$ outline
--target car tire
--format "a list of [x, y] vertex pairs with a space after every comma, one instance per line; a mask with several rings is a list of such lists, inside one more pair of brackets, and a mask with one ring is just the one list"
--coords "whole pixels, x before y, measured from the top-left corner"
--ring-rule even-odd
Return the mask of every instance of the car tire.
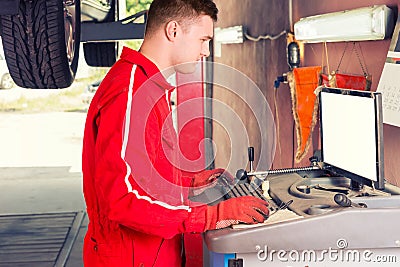
[[69, 87], [73, 81], [77, 70], [79, 54], [80, 28], [80, 0], [38, 0], [32, 1], [20, 0], [19, 15], [1, 16], [3, 46], [8, 67], [11, 75], [14, 81], [18, 86], [26, 88], [52, 89]]
[[[119, 42], [89, 42], [83, 44], [83, 48], [85, 60], [88, 65], [94, 67], [111, 67], [116, 61], [118, 57], [119, 48], [118, 47]], [[107, 16], [103, 22], [113, 22], [117, 20], [119, 16], [118, 11], [118, 1], [114, 0], [111, 3], [111, 8]]]
[[84, 43], [83, 46], [85, 60], [88, 65], [94, 67], [110, 67], [116, 62], [118, 55], [118, 42], [92, 42]]
[[11, 89], [13, 87], [14, 83], [12, 79], [10, 74], [9, 73], [5, 73], [5, 75], [4, 73], [0, 80], [0, 88], [3, 89]]

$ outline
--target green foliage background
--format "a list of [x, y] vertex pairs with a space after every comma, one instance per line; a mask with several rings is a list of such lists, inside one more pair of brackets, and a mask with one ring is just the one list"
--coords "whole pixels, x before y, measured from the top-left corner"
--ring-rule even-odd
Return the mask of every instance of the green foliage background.
[[149, 7], [152, 1], [153, 0], [126, 0], [126, 4], [127, 12], [128, 15], [132, 15], [143, 10], [147, 10]]

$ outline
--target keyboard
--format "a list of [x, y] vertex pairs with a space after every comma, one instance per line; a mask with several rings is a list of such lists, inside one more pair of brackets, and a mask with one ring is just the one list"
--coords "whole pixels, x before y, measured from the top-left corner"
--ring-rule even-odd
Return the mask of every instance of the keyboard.
[[226, 199], [238, 197], [243, 196], [252, 196], [257, 197], [264, 200], [268, 202], [270, 211], [270, 213], [277, 211], [279, 209], [275, 202], [270, 198], [266, 198], [265, 195], [260, 187], [255, 188], [249, 183], [239, 183], [234, 186], [226, 190], [227, 191], [225, 197]]
[[290, 202], [286, 203], [282, 203], [278, 206], [274, 200], [267, 194], [269, 193], [264, 193], [260, 187], [255, 188], [249, 183], [239, 183], [234, 186], [229, 188], [226, 193], [225, 197], [226, 199], [249, 195], [257, 197], [264, 200], [268, 202], [270, 212], [269, 216], [266, 216], [264, 223], [248, 226], [243, 226], [243, 224], [238, 225], [232, 228], [241, 228], [252, 227], [262, 225], [275, 223], [294, 219], [303, 218], [303, 217], [298, 215], [294, 212], [288, 209]]
[[231, 190], [227, 190], [227, 198], [233, 198], [243, 196], [247, 196], [249, 195], [257, 197], [267, 201], [267, 200], [263, 195], [263, 193], [261, 189], [259, 188], [255, 188], [249, 183], [239, 183], [234, 186], [229, 189]]

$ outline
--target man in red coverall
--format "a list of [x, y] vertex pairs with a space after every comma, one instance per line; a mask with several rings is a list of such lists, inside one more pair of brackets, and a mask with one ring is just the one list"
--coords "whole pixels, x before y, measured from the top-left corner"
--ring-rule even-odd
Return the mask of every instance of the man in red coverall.
[[229, 199], [213, 206], [188, 201], [192, 188], [206, 185], [222, 173], [223, 169], [201, 171], [192, 177], [184, 177], [176, 159], [178, 150], [176, 133], [169, 118], [171, 109], [165, 95], [173, 88], [166, 80], [160, 70], [171, 69], [175, 71], [188, 73], [194, 70], [197, 61], [209, 55], [209, 43], [213, 36], [213, 25], [217, 18], [218, 10], [212, 0], [154, 0], [150, 7], [144, 41], [139, 52], [124, 48], [119, 61], [113, 66], [105, 77], [91, 103], [87, 116], [83, 147], [83, 184], [89, 222], [87, 233], [85, 237], [83, 254], [85, 266], [123, 267], [128, 266], [182, 266], [182, 234], [188, 232], [203, 232], [207, 230], [225, 227], [241, 222], [250, 223], [263, 222], [263, 214], [268, 214], [267, 202], [250, 196]]

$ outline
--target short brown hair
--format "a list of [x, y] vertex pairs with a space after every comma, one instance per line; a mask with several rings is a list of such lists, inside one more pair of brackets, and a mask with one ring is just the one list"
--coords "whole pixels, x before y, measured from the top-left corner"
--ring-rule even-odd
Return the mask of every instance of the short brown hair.
[[150, 6], [148, 16], [146, 27], [146, 35], [150, 34], [161, 26], [167, 23], [172, 20], [175, 20], [182, 23], [182, 21], [187, 20], [195, 20], [201, 15], [207, 15], [211, 17], [214, 21], [217, 21], [218, 10], [215, 4], [212, 0], [154, 0]]

